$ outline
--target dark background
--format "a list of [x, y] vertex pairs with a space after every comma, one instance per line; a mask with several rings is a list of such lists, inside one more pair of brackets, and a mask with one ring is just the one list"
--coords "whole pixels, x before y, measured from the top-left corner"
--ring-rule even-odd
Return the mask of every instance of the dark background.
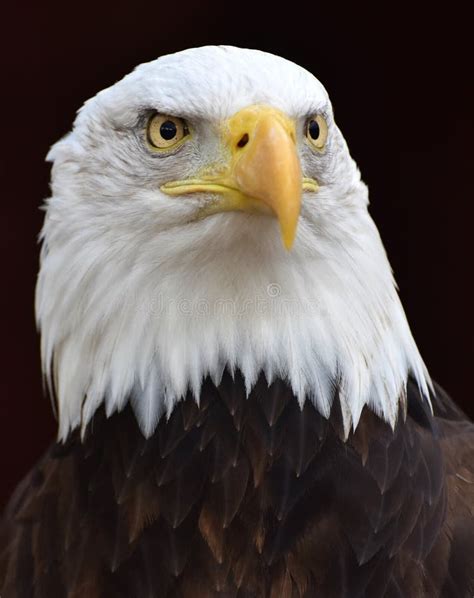
[[69, 130], [77, 108], [97, 91], [115, 82], [139, 63], [189, 46], [222, 43], [258, 48], [280, 54], [310, 69], [322, 80], [331, 95], [338, 120], [371, 191], [371, 211], [384, 239], [413, 332], [431, 373], [473, 417], [474, 399], [471, 389], [474, 332], [472, 277], [474, 90], [467, 15], [460, 14], [453, 3], [441, 13], [385, 4], [383, 14], [347, 8], [340, 2], [330, 12], [315, 3], [254, 4], [215, 2], [155, 2], [36, 3], [2, 9], [1, 62], [1, 113], [0, 344], [0, 506], [54, 436], [56, 428], [48, 400], [43, 394], [32, 300], [39, 257], [37, 239], [43, 217], [39, 207], [48, 194], [49, 166], [43, 162], [49, 146]]

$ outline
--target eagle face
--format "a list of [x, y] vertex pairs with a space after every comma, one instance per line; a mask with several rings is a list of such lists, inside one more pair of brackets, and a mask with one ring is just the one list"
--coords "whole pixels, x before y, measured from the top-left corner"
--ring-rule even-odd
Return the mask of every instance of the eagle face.
[[[223, 226], [234, 231], [219, 240], [219, 247], [262, 238], [263, 230], [269, 230], [267, 243], [274, 243], [279, 219], [284, 243], [288, 247], [294, 243], [300, 211], [302, 223], [298, 232], [299, 244], [315, 242], [307, 238], [316, 226], [319, 234], [333, 234], [324, 227], [348, 219], [343, 210], [366, 207], [366, 199], [363, 185], [342, 137], [334, 122], [331, 104], [323, 86], [307, 71], [284, 59], [261, 52], [228, 48], [200, 48], [165, 57], [141, 66], [121, 81], [86, 103], [78, 116], [72, 135], [56, 145], [49, 155], [50, 160], [70, 162], [68, 170], [62, 168], [56, 181], [74, 173], [69, 168], [80, 168], [80, 176], [71, 176], [70, 183], [77, 183], [76, 195], [89, 205], [92, 219], [100, 216], [104, 202], [112, 199], [119, 227], [122, 215], [134, 233], [176, 236], [176, 227], [183, 227], [182, 233], [211, 242]], [[204, 222], [205, 217], [232, 211], [230, 215]], [[332, 215], [326, 224], [324, 215], [329, 209]], [[106, 212], [111, 226], [113, 214]]]
[[151, 435], [160, 416], [190, 391], [198, 399], [204, 376], [218, 380], [225, 368], [242, 371], [248, 391], [262, 371], [270, 383], [276, 375], [288, 380], [301, 403], [309, 398], [324, 415], [329, 413], [336, 379], [340, 390], [346, 429], [356, 425], [364, 404], [368, 404], [387, 421], [394, 423], [409, 372], [427, 394], [428, 376], [406, 323], [379, 235], [367, 211], [367, 191], [334, 119], [327, 92], [315, 77], [293, 63], [263, 52], [227, 47], [204, 47], [174, 54], [143, 65], [83, 105], [70, 134], [53, 146], [48, 157], [53, 163], [52, 197], [48, 200], [36, 308], [42, 335], [43, 369], [57, 396], [61, 438], [72, 428], [86, 424], [103, 401], [109, 415], [131, 401], [144, 434]]

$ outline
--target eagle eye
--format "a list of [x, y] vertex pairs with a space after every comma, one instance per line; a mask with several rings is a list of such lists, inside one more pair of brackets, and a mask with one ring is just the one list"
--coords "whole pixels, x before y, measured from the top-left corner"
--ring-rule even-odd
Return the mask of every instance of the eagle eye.
[[327, 139], [328, 133], [328, 129], [327, 124], [324, 118], [320, 115], [316, 115], [311, 117], [307, 120], [305, 128], [306, 130], [306, 137], [310, 143], [316, 150], [321, 151], [323, 150]]
[[156, 113], [149, 118], [146, 135], [148, 143], [153, 150], [167, 150], [175, 147], [185, 140], [189, 134], [189, 130], [185, 120], [178, 117]]

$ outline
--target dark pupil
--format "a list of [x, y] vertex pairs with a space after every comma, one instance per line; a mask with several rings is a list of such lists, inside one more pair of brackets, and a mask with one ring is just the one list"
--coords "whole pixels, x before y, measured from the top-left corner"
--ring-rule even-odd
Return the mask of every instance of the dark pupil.
[[166, 121], [160, 125], [160, 133], [163, 139], [166, 140], [170, 140], [174, 138], [176, 136], [177, 132], [177, 128], [175, 123], [171, 121]]
[[310, 135], [313, 140], [317, 140], [319, 138], [320, 132], [320, 128], [318, 124], [315, 120], [311, 120], [308, 127], [308, 131]]

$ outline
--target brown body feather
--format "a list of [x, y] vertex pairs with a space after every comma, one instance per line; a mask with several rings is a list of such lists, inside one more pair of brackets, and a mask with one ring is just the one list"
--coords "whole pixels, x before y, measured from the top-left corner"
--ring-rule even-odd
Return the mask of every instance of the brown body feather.
[[337, 398], [329, 421], [320, 416], [308, 401], [302, 411], [288, 387], [280, 381], [268, 388], [263, 376], [247, 399], [242, 379], [225, 374], [219, 387], [205, 382], [199, 408], [190, 397], [177, 406], [168, 421], [163, 419], [151, 439], [142, 437], [130, 408], [107, 419], [101, 410], [97, 413], [83, 442], [76, 431], [65, 445], [54, 445], [15, 492], [0, 529], [0, 595], [4, 598], [207, 598], [219, 597], [258, 598], [394, 598], [472, 597], [474, 593], [474, 427], [439, 389], [433, 398], [434, 417], [412, 383], [408, 388], [408, 416], [400, 418], [394, 431], [366, 408], [356, 431], [344, 440]]

